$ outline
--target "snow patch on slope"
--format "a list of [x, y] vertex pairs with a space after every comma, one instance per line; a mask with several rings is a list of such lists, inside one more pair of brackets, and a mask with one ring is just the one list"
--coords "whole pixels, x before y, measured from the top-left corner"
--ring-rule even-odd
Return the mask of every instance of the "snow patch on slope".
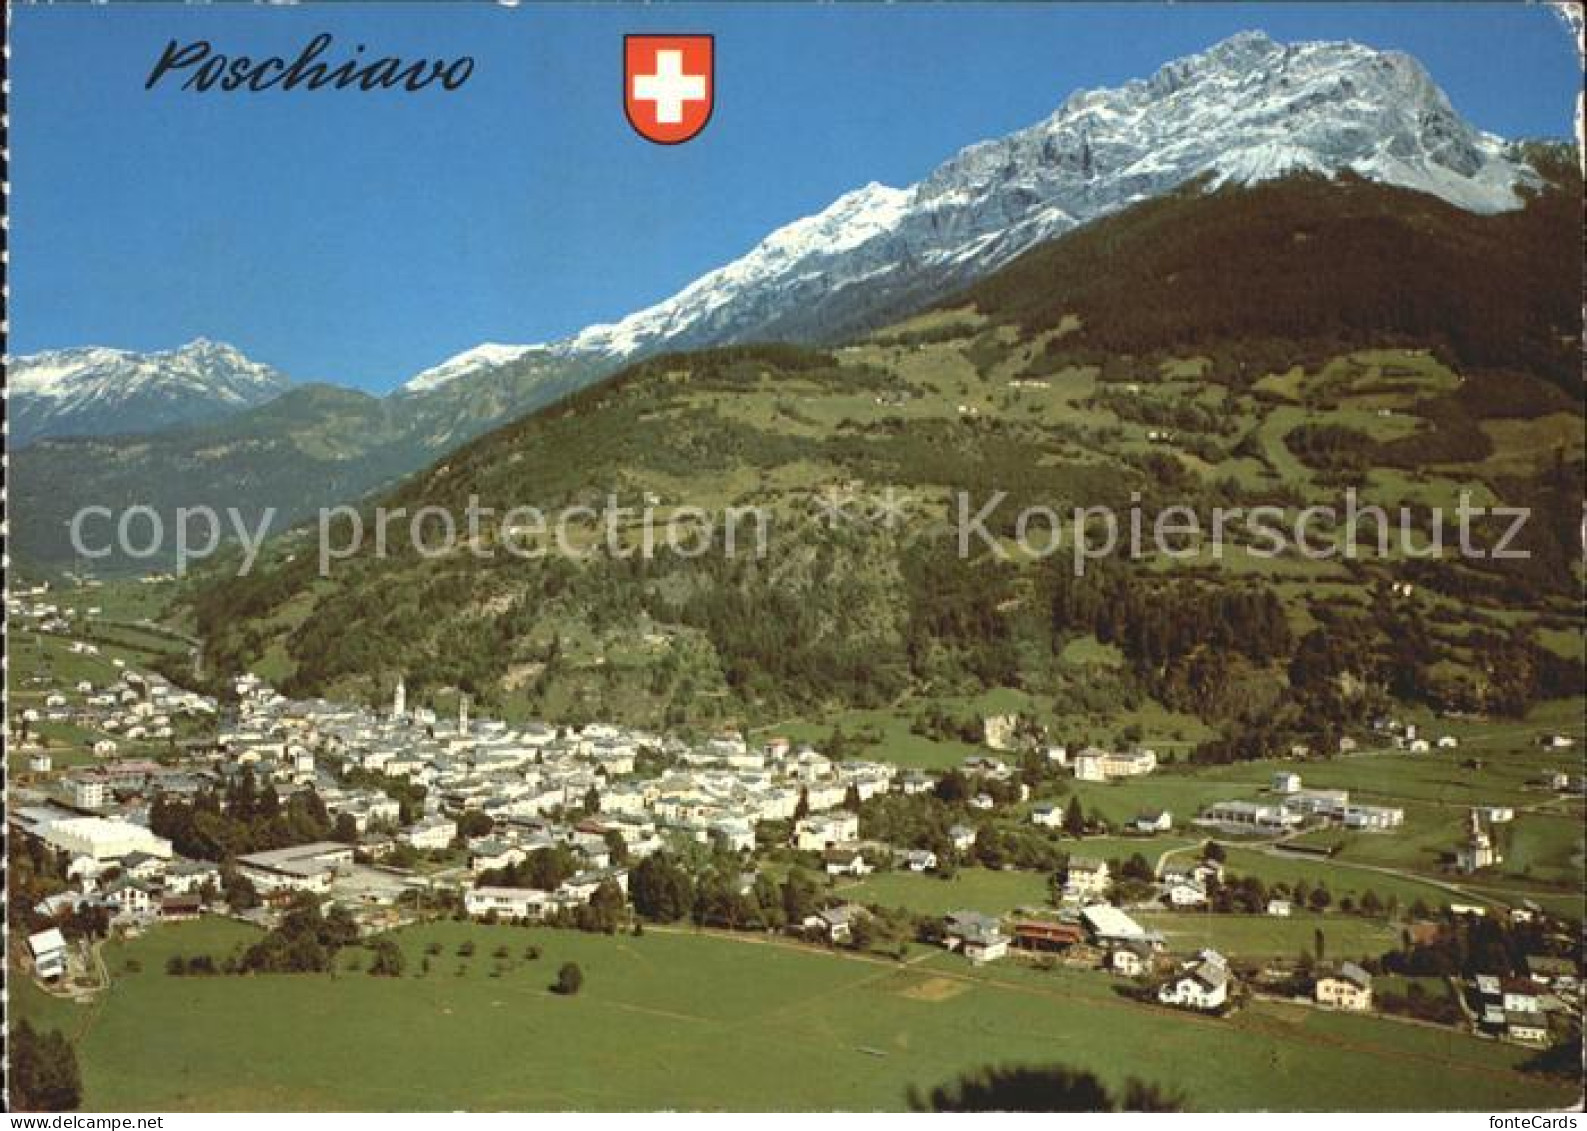
[[510, 345], [494, 343], [484, 343], [453, 356], [435, 366], [422, 371], [402, 385], [398, 392], [412, 394], [429, 392], [475, 373], [509, 364], [544, 349], [544, 345]]

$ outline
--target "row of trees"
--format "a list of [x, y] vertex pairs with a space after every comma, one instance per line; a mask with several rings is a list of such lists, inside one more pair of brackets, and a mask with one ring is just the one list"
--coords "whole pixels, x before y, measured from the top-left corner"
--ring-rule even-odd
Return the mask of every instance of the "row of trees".
[[1524, 976], [1527, 972], [1526, 957], [1530, 954], [1550, 954], [1552, 944], [1538, 922], [1513, 924], [1491, 916], [1456, 916], [1445, 922], [1435, 937], [1416, 940], [1406, 933], [1399, 948], [1382, 956], [1381, 965], [1385, 972], [1409, 975], [1435, 976], [1493, 974], [1503, 977]]
[[284, 803], [270, 783], [258, 787], [251, 768], [246, 768], [221, 791], [201, 788], [190, 802], [159, 793], [150, 804], [149, 820], [151, 831], [170, 840], [178, 853], [195, 859], [224, 860], [240, 855], [327, 839], [357, 840], [350, 817], [338, 827], [313, 788], [292, 793]]
[[532, 850], [522, 861], [482, 872], [477, 881], [481, 885], [554, 891], [579, 871], [579, 861], [572, 849], [563, 843]]
[[[308, 892], [298, 896], [276, 926], [248, 947], [218, 962], [210, 955], [173, 956], [167, 960], [166, 973], [173, 975], [245, 974], [250, 973], [313, 973], [332, 971], [339, 951], [359, 941], [359, 929], [351, 913], [341, 906], [333, 906], [328, 913], [322, 910], [319, 900]], [[393, 960], [400, 967], [401, 955], [398, 951]], [[392, 949], [396, 945], [384, 940]]]

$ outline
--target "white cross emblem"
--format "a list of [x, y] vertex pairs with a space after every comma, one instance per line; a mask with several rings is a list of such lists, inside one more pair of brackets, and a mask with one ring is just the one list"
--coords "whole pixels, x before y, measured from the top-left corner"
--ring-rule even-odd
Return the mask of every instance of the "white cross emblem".
[[682, 123], [684, 105], [689, 102], [703, 101], [706, 97], [706, 81], [704, 75], [686, 74], [683, 69], [683, 53], [678, 50], [663, 49], [656, 52], [656, 73], [647, 75], [635, 75], [633, 81], [633, 96], [636, 101], [652, 102], [655, 106], [655, 117], [658, 124], [673, 125]]

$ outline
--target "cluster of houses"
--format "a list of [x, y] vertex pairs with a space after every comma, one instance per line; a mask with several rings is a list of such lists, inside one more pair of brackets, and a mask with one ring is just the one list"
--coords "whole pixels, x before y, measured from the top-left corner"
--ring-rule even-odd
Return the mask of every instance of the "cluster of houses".
[[[180, 717], [214, 718], [217, 708], [214, 698], [175, 686], [160, 676], [129, 670], [122, 659], [113, 656], [107, 664], [114, 677], [97, 684], [88, 678], [57, 684], [40, 675], [31, 679], [45, 685], [43, 696], [6, 719], [8, 740], [26, 754], [30, 773], [49, 773], [54, 766], [51, 751], [40, 738], [41, 724], [70, 725], [100, 734], [91, 744], [92, 753], [99, 758], [115, 757], [122, 745], [174, 740]], [[76, 630], [79, 622], [98, 616], [98, 607], [89, 607], [80, 615], [72, 607], [60, 607], [43, 599], [48, 588], [38, 587], [6, 597], [8, 623], [28, 623], [41, 633], [64, 636]], [[71, 638], [66, 645], [72, 655], [99, 657], [99, 645]]]
[[[95, 874], [111, 868], [121, 883], [128, 854], [169, 860], [171, 846], [147, 830], [148, 804], [155, 795], [187, 799], [206, 786], [219, 789], [245, 770], [283, 796], [312, 786], [333, 819], [350, 822], [358, 843], [324, 842], [240, 857], [237, 869], [268, 902], [302, 890], [351, 898], [356, 903], [393, 903], [405, 888], [443, 886], [457, 890], [470, 914], [531, 919], [586, 901], [606, 879], [626, 892], [627, 871], [612, 860], [612, 834], [620, 837], [630, 863], [662, 848], [665, 838], [684, 838], [734, 851], [754, 849], [758, 824], [770, 820], [790, 823], [794, 847], [820, 854], [830, 875], [864, 875], [876, 846], [860, 846], [857, 820], [845, 803], [893, 790], [916, 794], [933, 788], [933, 778], [879, 762], [833, 761], [810, 747], [778, 738], [753, 746], [735, 732], [697, 743], [599, 723], [575, 730], [470, 717], [466, 698], [451, 719], [408, 705], [401, 680], [386, 712], [333, 701], [288, 699], [255, 675], [236, 680], [237, 711], [220, 725], [211, 748], [189, 751], [179, 766], [112, 759], [55, 779], [53, 796], [39, 794], [26, 829], [68, 855], [92, 898]], [[580, 867], [556, 892], [492, 886], [479, 877], [523, 862], [539, 848], [567, 846]], [[421, 853], [453, 851], [449, 867], [397, 881], [381, 863], [401, 843]], [[118, 916], [153, 918], [165, 894], [152, 865], [134, 879], [141, 894], [128, 894]], [[928, 872], [939, 865], [932, 851], [888, 849], [899, 867]], [[422, 812], [404, 814], [395, 783], [424, 786]], [[1013, 770], [994, 759], [965, 767], [971, 778], [1013, 777]], [[163, 683], [125, 672], [145, 702], [163, 692]], [[962, 825], [950, 831], [956, 850], [972, 848], [976, 830]], [[489, 818], [487, 834], [460, 836], [472, 813]], [[72, 829], [93, 828], [103, 843], [86, 848]], [[636, 773], [646, 755], [655, 756], [652, 773]]]
[[[218, 737], [223, 752], [264, 775], [294, 783], [314, 782], [332, 815], [350, 814], [367, 854], [378, 859], [393, 840], [423, 851], [446, 849], [459, 842], [459, 821], [472, 812], [491, 819], [488, 834], [461, 839], [472, 877], [523, 862], [536, 849], [567, 845], [584, 868], [557, 892], [472, 885], [464, 893], [464, 906], [474, 915], [532, 919], [585, 899], [607, 878], [626, 890], [626, 872], [610, 860], [611, 833], [620, 836], [630, 861], [656, 852], [670, 835], [737, 851], [755, 848], [757, 825], [768, 820], [792, 822], [794, 846], [824, 855], [831, 873], [863, 874], [869, 867], [858, 847], [858, 821], [842, 806], [853, 797], [865, 799], [898, 787], [920, 788], [888, 763], [831, 760], [813, 749], [777, 738], [753, 747], [738, 733], [722, 733], [698, 744], [627, 728], [595, 723], [573, 732], [533, 723], [514, 728], [494, 719], [470, 718], [466, 699], [452, 720], [409, 706], [400, 679], [388, 714], [324, 700], [290, 701], [251, 675], [238, 681], [239, 721]], [[364, 781], [396, 779], [425, 787], [425, 814], [406, 827], [396, 827], [394, 802], [376, 787], [349, 788], [324, 780], [328, 767], [365, 771]], [[642, 753], [657, 754], [660, 768], [650, 777], [635, 773]], [[920, 871], [937, 865], [931, 853], [913, 853], [905, 864]]]
[[[155, 675], [147, 675], [122, 667], [114, 681], [98, 687], [89, 680], [78, 680], [69, 690], [52, 690], [44, 696], [42, 706], [28, 706], [17, 713], [14, 737], [19, 749], [27, 753], [30, 772], [47, 774], [53, 768], [50, 750], [38, 740], [39, 723], [67, 724], [95, 731], [103, 735], [90, 745], [96, 757], [115, 757], [122, 743], [169, 741], [175, 737], [178, 716], [215, 716], [216, 706], [213, 698], [181, 689]], [[73, 642], [73, 649], [94, 650], [95, 645]]]
[[1415, 754], [1430, 753], [1436, 750], [1452, 750], [1459, 748], [1459, 739], [1452, 735], [1444, 734], [1431, 738], [1423, 734], [1416, 723], [1403, 721], [1388, 717], [1380, 717], [1372, 721], [1373, 732], [1388, 739], [1393, 748]]
[[[5, 597], [7, 623], [14, 625], [26, 624], [35, 631], [46, 634], [61, 635], [72, 632], [78, 611], [70, 606], [62, 606], [50, 600], [50, 587], [48, 582], [29, 586], [21, 586], [8, 590]], [[97, 606], [86, 609], [86, 615], [97, 616], [101, 612]]]
[[1488, 974], [1477, 974], [1470, 983], [1479, 1031], [1529, 1045], [1547, 1044], [1550, 1039], [1550, 1014], [1579, 1009], [1581, 1001], [1581, 984], [1571, 963], [1559, 960], [1552, 964], [1546, 959], [1529, 959], [1532, 970], [1529, 978], [1514, 978]]
[[1069, 952], [1079, 961], [1096, 965], [1126, 977], [1160, 979], [1154, 996], [1161, 1004], [1199, 1011], [1219, 1011], [1227, 1005], [1234, 980], [1224, 957], [1208, 949], [1181, 963], [1166, 954], [1166, 942], [1160, 933], [1146, 929], [1123, 910], [1103, 901], [1062, 908], [1055, 918], [1019, 918], [1006, 926], [1002, 921], [970, 911], [960, 911], [946, 917], [944, 945], [978, 964], [1002, 958], [1013, 949], [1037, 953]]
[[12, 833], [30, 837], [59, 853], [67, 862], [67, 877], [73, 886], [46, 898], [33, 910], [49, 919], [94, 909], [103, 909], [110, 921], [123, 924], [195, 918], [201, 911], [206, 897], [219, 889], [221, 875], [215, 863], [177, 858], [169, 841], [152, 833], [146, 825], [118, 816], [107, 817], [79, 814], [47, 801], [16, 806], [7, 811]]
[[[862, 877], [883, 862], [918, 873], [938, 868], [935, 852], [862, 842], [851, 802], [894, 791], [908, 796], [934, 789], [933, 777], [880, 762], [834, 759], [780, 737], [753, 744], [734, 731], [696, 742], [603, 723], [572, 729], [471, 717], [465, 697], [452, 718], [410, 705], [400, 678], [387, 711], [323, 699], [291, 700], [255, 675], [235, 681], [236, 711], [227, 711], [211, 742], [172, 765], [117, 757], [112, 742], [93, 766], [51, 779], [54, 793], [23, 789], [7, 813], [12, 830], [60, 852], [73, 885], [36, 908], [47, 917], [99, 906], [120, 924], [196, 916], [223, 884], [217, 863], [182, 859], [148, 825], [154, 797], [183, 798], [236, 781], [245, 771], [283, 796], [312, 788], [336, 823], [357, 835], [242, 855], [235, 866], [270, 908], [306, 892], [360, 905], [393, 905], [406, 891], [448, 888], [472, 917], [531, 921], [583, 906], [608, 883], [627, 895], [629, 866], [680, 838], [733, 851], [754, 850], [763, 822], [786, 823], [792, 848], [817, 855], [831, 878]], [[1114, 879], [1107, 861], [1077, 853], [1066, 864], [1057, 911], [1007, 918], [962, 909], [943, 919], [943, 945], [977, 964], [1000, 961], [1013, 952], [1070, 955], [1128, 978], [1152, 978], [1160, 1004], [1199, 1011], [1222, 1011], [1237, 987], [1229, 962], [1210, 949], [1182, 959], [1167, 955], [1165, 939], [1110, 902]], [[1401, 826], [1403, 810], [1353, 803], [1347, 790], [1304, 788], [1299, 773], [1277, 772], [1264, 801], [1231, 800], [1208, 806], [1196, 823], [1228, 830], [1281, 833], [1319, 822], [1381, 832]], [[108, 687], [77, 684], [74, 701], [52, 692], [36, 722], [55, 710], [104, 732], [156, 737], [181, 712], [217, 715], [216, 702], [122, 667]], [[1157, 758], [1150, 749], [1116, 752], [1088, 746], [1076, 752], [1050, 746], [1046, 756], [1082, 781], [1107, 781], [1153, 773]], [[1204, 906], [1223, 868], [1214, 860], [1165, 863], [1155, 881], [1156, 898], [1174, 909]], [[1544, 1008], [1506, 983], [1494, 997], [1479, 979], [1483, 1022], [1518, 1040], [1533, 1040]], [[1316, 1003], [1343, 1011], [1372, 1008], [1372, 978], [1358, 966], [1345, 962], [1317, 974]], [[989, 808], [1019, 782], [1015, 769], [995, 756], [977, 755], [964, 763], [972, 808]], [[503, 885], [494, 875], [547, 848], [563, 849], [575, 867], [549, 889]], [[1461, 867], [1480, 868], [1495, 862], [1490, 829], [1515, 817], [1507, 807], [1485, 807], [1472, 812]], [[799, 927], [832, 943], [845, 943], [868, 912], [854, 903], [835, 903], [812, 913]], [[42, 978], [64, 977], [70, 952], [58, 929], [28, 938], [34, 969]], [[1171, 830], [1172, 814], [1156, 810], [1140, 813], [1131, 826], [1144, 834]], [[433, 857], [421, 870], [384, 864], [401, 846]], [[973, 849], [977, 830], [961, 823], [947, 831], [954, 852]], [[1062, 807], [1038, 804], [1029, 819], [1048, 828], [1062, 825]], [[34, 619], [70, 627], [59, 611]], [[1268, 913], [1288, 914], [1288, 904], [1275, 899]]]

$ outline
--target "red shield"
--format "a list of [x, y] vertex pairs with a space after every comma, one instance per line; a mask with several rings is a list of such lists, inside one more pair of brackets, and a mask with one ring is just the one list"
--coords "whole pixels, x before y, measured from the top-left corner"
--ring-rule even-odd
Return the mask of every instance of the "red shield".
[[624, 42], [624, 109], [629, 122], [640, 135], [657, 144], [679, 144], [700, 134], [710, 119], [714, 106], [714, 38], [709, 35], [628, 35]]

